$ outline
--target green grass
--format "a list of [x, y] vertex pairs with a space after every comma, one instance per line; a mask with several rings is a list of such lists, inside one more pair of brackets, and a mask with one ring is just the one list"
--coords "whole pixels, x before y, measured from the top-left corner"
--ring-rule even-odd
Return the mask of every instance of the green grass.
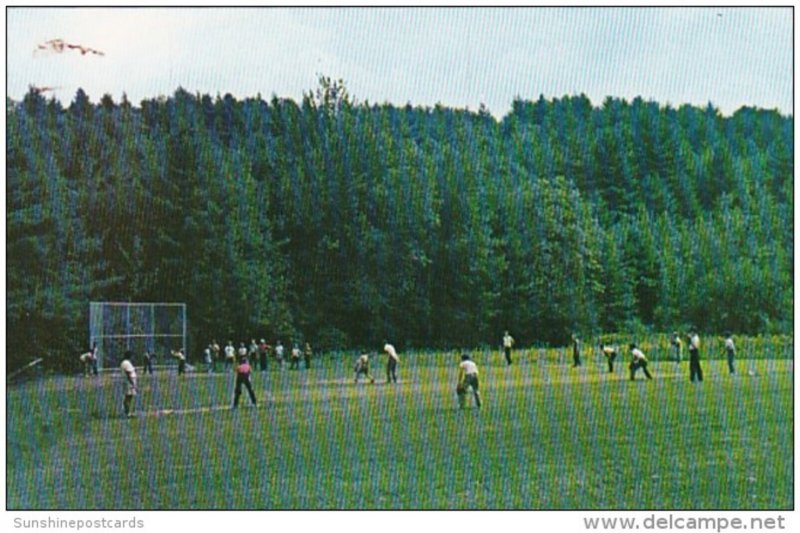
[[383, 384], [382, 357], [372, 365], [378, 384], [352, 383], [352, 359], [317, 361], [312, 371], [275, 371], [253, 376], [260, 405], [253, 410], [244, 394], [239, 411], [226, 410], [233, 390], [230, 374], [190, 375], [180, 378], [167, 371], [140, 377], [139, 417], [129, 420], [121, 417], [122, 379], [114, 373], [94, 378], [60, 377], [9, 387], [7, 395], [7, 508], [18, 509], [789, 509], [793, 506], [792, 360], [737, 360], [740, 373], [729, 377], [723, 361], [703, 361], [706, 381], [697, 385], [688, 381], [688, 363], [651, 363], [654, 381], [629, 382], [623, 362], [611, 376], [594, 356], [579, 369], [521, 353], [520, 364], [505, 368], [500, 353], [478, 355], [485, 408], [457, 410], [455, 394], [456, 355], [402, 357], [397, 385]]

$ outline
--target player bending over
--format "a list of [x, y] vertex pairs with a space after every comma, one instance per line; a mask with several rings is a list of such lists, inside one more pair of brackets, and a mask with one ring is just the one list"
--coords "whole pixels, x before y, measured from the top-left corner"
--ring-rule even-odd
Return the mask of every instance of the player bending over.
[[471, 360], [469, 354], [462, 354], [459, 366], [458, 382], [456, 390], [458, 398], [459, 408], [462, 409], [465, 407], [466, 396], [468, 391], [468, 387], [471, 387], [477, 408], [480, 408], [482, 404], [479, 392], [479, 382], [477, 365]]
[[178, 362], [178, 375], [184, 374], [186, 369], [186, 357], [183, 349], [176, 350], [171, 350], [172, 357], [176, 358]]
[[92, 351], [88, 351], [80, 355], [79, 359], [82, 364], [83, 370], [83, 376], [85, 377], [91, 375], [93, 367], [92, 361], [94, 356]]
[[607, 362], [609, 373], [614, 373], [613, 363], [617, 356], [617, 351], [615, 347], [607, 345], [602, 344], [601, 342], [600, 347]]
[[647, 368], [648, 361], [643, 352], [637, 348], [635, 344], [631, 343], [630, 348], [632, 356], [632, 360], [629, 367], [630, 369], [630, 379], [634, 381], [636, 372], [640, 368], [642, 369], [647, 379], [651, 381], [652, 377]]
[[358, 383], [359, 376], [362, 374], [366, 376], [366, 378], [370, 380], [370, 383], [375, 383], [375, 379], [369, 372], [369, 358], [368, 354], [364, 353], [357, 360], [354, 368], [355, 374], [355, 383]]
[[120, 367], [126, 379], [125, 386], [125, 394], [123, 404], [124, 411], [126, 417], [133, 417], [133, 405], [134, 399], [137, 394], [137, 378], [135, 368], [131, 362], [132, 355], [132, 351], [125, 351], [125, 358], [122, 362]]
[[393, 345], [385, 343], [383, 350], [388, 354], [387, 367], [386, 366], [387, 383], [397, 383], [397, 378], [396, 371], [397, 365], [399, 361], [399, 357]]

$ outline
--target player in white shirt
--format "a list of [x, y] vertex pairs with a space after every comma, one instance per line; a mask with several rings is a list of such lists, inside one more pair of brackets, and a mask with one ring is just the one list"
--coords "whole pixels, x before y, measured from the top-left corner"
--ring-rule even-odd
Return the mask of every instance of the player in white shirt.
[[509, 333], [506, 329], [503, 338], [503, 345], [505, 357], [508, 365], [512, 365], [511, 351], [515, 342], [513, 337]]
[[601, 343], [600, 348], [607, 362], [609, 373], [614, 373], [613, 364], [618, 354], [615, 347]]
[[375, 383], [375, 379], [369, 372], [369, 358], [368, 354], [364, 353], [357, 360], [354, 368], [355, 374], [355, 383], [357, 383], [360, 375], [363, 374], [370, 380], [370, 383]]
[[90, 375], [92, 371], [92, 364], [93, 354], [90, 350], [80, 355], [79, 360], [81, 361], [83, 368], [83, 374], [85, 377]]
[[137, 378], [135, 368], [131, 362], [132, 355], [131, 351], [125, 351], [125, 357], [120, 366], [126, 379], [125, 384], [125, 394], [123, 404], [124, 412], [127, 417], [133, 417], [133, 404], [134, 398], [137, 394]]
[[83, 366], [84, 376], [88, 376], [91, 374], [98, 375], [97, 348], [97, 344], [95, 341], [90, 349], [90, 350], [80, 355], [79, 358]]
[[171, 350], [171, 354], [178, 362], [178, 375], [184, 374], [186, 369], [186, 357], [183, 349], [176, 350]]
[[459, 366], [458, 381], [456, 389], [460, 410], [465, 407], [466, 396], [469, 388], [471, 387], [477, 408], [480, 408], [482, 404], [479, 389], [479, 374], [477, 365], [471, 360], [469, 354], [462, 354]]
[[207, 373], [213, 373], [213, 362], [212, 349], [210, 343], [204, 350], [203, 355], [204, 353], [204, 361], [206, 365], [206, 369]]
[[233, 368], [235, 360], [236, 352], [232, 342], [230, 339], [224, 349], [225, 359], [225, 368]]
[[724, 344], [726, 352], [728, 366], [730, 374], [735, 374], [734, 362], [735, 352], [735, 347], [731, 332], [726, 332], [726, 338]]
[[647, 379], [649, 380], [653, 379], [647, 368], [648, 364], [648, 361], [643, 352], [637, 348], [635, 344], [631, 343], [630, 348], [632, 356], [632, 360], [629, 367], [630, 369], [630, 379], [634, 381], [636, 372], [640, 368], [642, 369]]
[[283, 368], [284, 348], [280, 340], [278, 340], [275, 347], [275, 355], [279, 365], [282, 370]]
[[399, 358], [396, 351], [394, 346], [386, 342], [383, 349], [386, 354], [388, 354], [387, 367], [386, 366], [387, 383], [397, 383], [396, 369], [399, 361]]
[[297, 343], [293, 343], [290, 358], [290, 369], [299, 370], [299, 366], [302, 353], [300, 348]]
[[689, 343], [690, 365], [690, 381], [694, 382], [696, 378], [699, 382], [703, 382], [703, 373], [700, 364], [700, 357], [699, 353], [700, 341], [699, 336], [694, 330], [690, 330]]
[[92, 355], [91, 360], [92, 367], [92, 371], [93, 375], [98, 376], [98, 351], [97, 342], [92, 342], [92, 346], [90, 351]]
[[258, 343], [256, 343], [255, 339], [251, 339], [251, 343], [250, 343], [247, 356], [249, 361], [254, 365], [256, 364], [258, 356]]

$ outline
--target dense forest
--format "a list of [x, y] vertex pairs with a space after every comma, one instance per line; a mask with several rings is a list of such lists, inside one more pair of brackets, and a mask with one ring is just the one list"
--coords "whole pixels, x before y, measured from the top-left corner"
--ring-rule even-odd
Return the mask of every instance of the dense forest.
[[357, 102], [340, 82], [321, 77], [319, 86], [301, 99], [196, 95], [179, 88], [172, 96], [143, 100], [138, 107], [105, 95], [96, 104], [80, 89], [67, 107], [32, 90], [21, 101], [7, 100], [6, 193], [7, 354], [11, 367], [38, 355], [71, 362], [86, 345], [90, 300], [187, 302], [192, 356], [210, 339], [303, 336], [320, 348], [374, 347], [387, 338], [403, 349], [496, 344], [508, 328], [520, 344], [567, 344], [571, 331], [585, 335], [645, 328], [662, 331], [694, 325], [704, 332], [792, 332], [793, 299], [793, 117], [747, 106], [726, 117], [713, 105], [673, 107], [637, 98], [631, 101], [609, 97], [597, 106], [584, 95], [516, 101], [500, 121], [487, 111]]

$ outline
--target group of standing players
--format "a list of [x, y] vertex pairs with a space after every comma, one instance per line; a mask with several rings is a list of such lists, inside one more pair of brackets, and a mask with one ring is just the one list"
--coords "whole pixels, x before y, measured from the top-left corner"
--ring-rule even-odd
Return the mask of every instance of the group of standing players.
[[[269, 365], [269, 360], [273, 359], [282, 369], [287, 356], [286, 349], [279, 339], [274, 347], [270, 345], [262, 338], [259, 343], [253, 338], [248, 346], [242, 341], [237, 349], [232, 341], [228, 341], [224, 348], [220, 348], [219, 344], [214, 340], [208, 344], [204, 351], [204, 360], [207, 372], [215, 372], [219, 363], [227, 370], [233, 369], [242, 360], [247, 358], [248, 362], [258, 366], [261, 371], [266, 371]], [[313, 353], [310, 343], [306, 342], [303, 348], [296, 342], [290, 342], [291, 348], [288, 354], [289, 368], [295, 370], [299, 370], [301, 358], [305, 363], [305, 368], [310, 370]]]
[[[242, 342], [238, 350], [233, 347], [233, 343], [229, 341], [224, 350], [224, 364], [236, 373], [233, 406], [237, 409], [242, 392], [242, 387], [246, 389], [253, 405], [258, 404], [250, 379], [253, 370], [249, 361], [258, 361], [261, 370], [266, 371], [268, 355], [272, 351], [282, 368], [285, 350], [279, 340], [273, 350], [263, 339], [258, 343], [252, 341], [249, 349]], [[465, 408], [467, 395], [471, 391], [478, 409], [482, 404], [479, 388], [479, 373], [477, 365], [468, 354], [461, 354], [456, 389], [459, 408]], [[132, 416], [132, 405], [138, 386], [135, 368], [131, 362], [133, 354], [128, 350], [120, 367], [126, 378], [125, 396], [123, 405], [126, 416]], [[690, 329], [688, 338], [690, 381], [703, 382], [703, 372], [700, 363], [700, 338], [696, 331]], [[635, 380], [636, 373], [640, 368], [648, 380], [654, 379], [648, 368], [649, 361], [641, 349], [634, 343], [629, 343], [631, 358], [628, 366], [631, 380]], [[397, 372], [399, 357], [394, 346], [386, 341], [382, 350], [387, 356], [386, 383], [398, 383]], [[294, 344], [291, 353], [290, 368], [298, 370], [301, 356], [305, 359], [305, 367], [310, 369], [312, 353], [310, 344], [306, 343], [302, 352], [298, 344]], [[369, 354], [363, 353], [358, 358], [354, 367], [356, 384], [362, 375], [371, 383], [376, 383], [369, 370]], [[213, 372], [221, 350], [215, 340], [203, 351], [208, 372]], [[600, 350], [606, 360], [610, 374], [614, 372], [614, 362], [619, 354], [616, 347], [600, 342]], [[683, 359], [683, 341], [677, 331], [669, 338], [674, 361], [679, 364]], [[728, 331], [724, 343], [729, 372], [734, 375], [735, 346], [731, 335]], [[85, 375], [96, 371], [96, 343], [91, 350], [81, 356]], [[512, 365], [512, 351], [515, 341], [506, 330], [501, 340], [507, 365]], [[577, 335], [572, 335], [573, 368], [581, 366], [580, 341]], [[183, 349], [170, 352], [178, 361], [178, 374], [185, 373], [186, 358]], [[152, 354], [145, 354], [145, 372], [152, 372]]]
[[[252, 369], [248, 356], [255, 361], [254, 352], [249, 352], [242, 342], [238, 352], [233, 352], [233, 343], [229, 342], [225, 349], [226, 366], [231, 365], [235, 374], [235, 381], [233, 405], [234, 410], [238, 407], [243, 388], [247, 390], [250, 399], [253, 405], [257, 405], [257, 399], [250, 380]], [[481, 407], [477, 366], [466, 353], [461, 358], [457, 388], [459, 406], [463, 409], [467, 389], [471, 387], [477, 406]], [[128, 349], [120, 367], [125, 377], [125, 394], [123, 404], [126, 417], [133, 417], [133, 401], [138, 392], [138, 380], [135, 367], [132, 362], [133, 353]], [[398, 383], [397, 372], [399, 357], [394, 346], [386, 342], [382, 350], [387, 354], [386, 378], [387, 383]], [[354, 367], [356, 384], [363, 374], [371, 383], [375, 383], [375, 379], [369, 372], [369, 354], [363, 353], [358, 358]], [[209, 356], [219, 349], [214, 340], [204, 351], [205, 361], [209, 364], [208, 371], [213, 372], [212, 360]], [[185, 355], [183, 349], [175, 351], [171, 351], [171, 355], [179, 360], [179, 376], [185, 372]], [[262, 359], [268, 351], [262, 338], [261, 345], [255, 353], [259, 355], [261, 371], [266, 370], [266, 364]], [[292, 368], [299, 368], [299, 350], [296, 345], [292, 352]], [[152, 354], [148, 352], [145, 356], [145, 373], [152, 372]], [[311, 350], [310, 345], [306, 343], [305, 355], [306, 361], [306, 368], [310, 368]], [[276, 358], [282, 363], [282, 346], [279, 340], [276, 346]]]
[[[690, 382], [702, 382], [704, 377], [700, 361], [700, 337], [696, 330], [690, 329], [687, 336], [688, 341]], [[648, 380], [654, 379], [648, 369], [649, 362], [643, 351], [634, 343], [629, 343], [631, 358], [628, 366], [631, 380], [635, 380], [636, 372], [641, 369]], [[730, 374], [735, 374], [735, 359], [736, 349], [731, 333], [726, 331], [724, 345], [728, 367]], [[614, 373], [614, 362], [619, 355], [619, 349], [602, 341], [599, 346], [608, 366], [609, 373]], [[679, 333], [675, 330], [670, 339], [670, 344], [672, 352], [672, 359], [677, 363], [681, 363], [683, 358], [683, 342]], [[572, 334], [572, 348], [573, 368], [582, 366], [581, 353], [581, 344], [578, 336]], [[506, 360], [508, 365], [512, 365], [512, 350], [515, 341], [506, 330], [502, 340]]]
[[[204, 351], [204, 360], [207, 372], [211, 373], [216, 371], [216, 363], [221, 362], [227, 370], [232, 370], [236, 374], [233, 407], [237, 407], [244, 386], [254, 406], [257, 402], [250, 380], [252, 369], [249, 361], [258, 362], [261, 371], [266, 371], [269, 357], [271, 353], [283, 369], [285, 349], [279, 339], [274, 350], [262, 338], [259, 344], [252, 340], [249, 349], [241, 342], [238, 351], [234, 348], [232, 340], [228, 342], [223, 351], [215, 340], [208, 344]], [[138, 379], [133, 361], [134, 355], [131, 350], [126, 350], [120, 368], [125, 378], [125, 389], [123, 405], [124, 412], [127, 417], [132, 417], [134, 400], [138, 393]], [[313, 352], [310, 345], [307, 341], [303, 350], [295, 343], [290, 353], [289, 369], [299, 369], [301, 357], [305, 360], [305, 368], [310, 369]], [[92, 348], [79, 356], [84, 376], [98, 375], [97, 343], [93, 341]], [[186, 351], [182, 348], [177, 350], [170, 350], [169, 355], [177, 361], [177, 374], [184, 375], [187, 369]], [[156, 352], [147, 350], [143, 356], [143, 373], [153, 375]]]

